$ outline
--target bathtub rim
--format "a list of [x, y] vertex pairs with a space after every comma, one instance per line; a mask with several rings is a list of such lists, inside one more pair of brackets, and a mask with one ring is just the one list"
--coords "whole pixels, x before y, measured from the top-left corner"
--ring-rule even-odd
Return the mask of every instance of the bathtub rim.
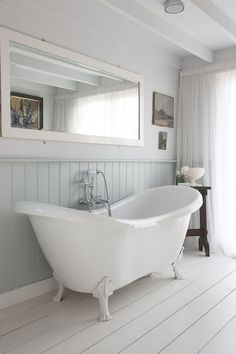
[[[52, 204], [28, 201], [20, 201], [15, 204], [14, 210], [16, 213], [25, 214], [29, 216], [37, 216], [54, 219], [64, 220], [70, 222], [81, 222], [81, 219], [88, 222], [116, 222], [128, 225], [144, 225], [158, 222], [166, 219], [179, 218], [191, 214], [200, 208], [202, 204], [202, 195], [196, 190], [191, 187], [191, 192], [193, 196], [193, 200], [181, 208], [174, 209], [169, 212], [155, 216], [145, 218], [133, 219], [127, 219], [116, 217], [109, 217], [105, 215], [102, 215], [106, 209], [104, 208], [98, 209], [91, 213], [86, 210], [86, 211], [70, 208]], [[189, 190], [190, 186], [175, 186], [171, 185], [169, 186], [164, 186], [151, 188], [136, 194], [132, 195], [112, 204], [111, 207], [112, 209], [124, 203], [135, 199], [148, 191], [159, 189], [169, 189], [178, 188]], [[58, 210], [60, 210], [59, 216], [58, 214]]]
[[[195, 194], [196, 199], [190, 202], [183, 207], [174, 209], [169, 212], [150, 217], [145, 218], [133, 219], [127, 219], [116, 217], [112, 217], [113, 219], [122, 223], [131, 225], [136, 224], [144, 224], [145, 221], [153, 222], [162, 221], [162, 220], [182, 217], [193, 213], [199, 209], [203, 203], [203, 199], [201, 193], [195, 189], [191, 188], [191, 192], [194, 197]], [[188, 186], [166, 185], [168, 186], [161, 186], [150, 188], [136, 194], [134, 194], [116, 202], [111, 205], [111, 210], [121, 205], [126, 202], [134, 200], [135, 198], [153, 190], [160, 189], [171, 189], [182, 188], [189, 191], [190, 187]], [[92, 214], [103, 216], [103, 212], [104, 213], [108, 212], [105, 207], [103, 208], [92, 210]]]

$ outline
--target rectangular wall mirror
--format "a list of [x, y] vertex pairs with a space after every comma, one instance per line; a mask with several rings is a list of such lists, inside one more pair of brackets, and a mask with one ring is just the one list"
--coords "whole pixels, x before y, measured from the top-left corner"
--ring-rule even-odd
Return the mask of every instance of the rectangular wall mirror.
[[11, 137], [47, 140], [70, 141], [139, 146], [143, 145], [142, 83], [142, 76], [119, 68], [81, 55], [29, 37], [17, 34], [17, 40], [13, 40], [15, 32], [5, 30], [1, 42], [2, 96], [2, 136]]

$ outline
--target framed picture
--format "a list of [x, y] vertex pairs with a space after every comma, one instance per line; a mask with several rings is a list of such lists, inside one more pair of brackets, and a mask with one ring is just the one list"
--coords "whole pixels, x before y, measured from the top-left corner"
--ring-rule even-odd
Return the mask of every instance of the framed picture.
[[35, 96], [29, 95], [13, 92], [11, 92], [10, 98], [11, 120], [11, 127], [37, 130], [41, 130], [43, 127], [43, 98]]
[[153, 105], [152, 120], [152, 124], [163, 127], [166, 127], [173, 128], [174, 124], [174, 97], [168, 96], [157, 92], [153, 92]]
[[167, 148], [167, 137], [168, 133], [166, 132], [160, 131], [159, 134], [158, 145], [158, 149], [161, 150], [166, 150]]

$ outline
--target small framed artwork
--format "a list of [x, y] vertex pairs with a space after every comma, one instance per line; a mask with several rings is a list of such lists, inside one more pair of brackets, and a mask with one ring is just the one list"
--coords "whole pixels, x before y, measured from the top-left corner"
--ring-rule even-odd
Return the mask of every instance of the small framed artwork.
[[168, 133], [166, 132], [161, 131], [159, 132], [158, 141], [158, 149], [161, 150], [166, 150], [167, 148], [167, 137]]
[[35, 130], [41, 130], [43, 127], [43, 98], [41, 97], [29, 95], [13, 92], [11, 92], [10, 98], [11, 120], [11, 127], [18, 128], [30, 129]]
[[152, 120], [152, 124], [163, 127], [173, 128], [174, 126], [174, 97], [168, 96], [157, 92], [153, 92], [153, 105]]

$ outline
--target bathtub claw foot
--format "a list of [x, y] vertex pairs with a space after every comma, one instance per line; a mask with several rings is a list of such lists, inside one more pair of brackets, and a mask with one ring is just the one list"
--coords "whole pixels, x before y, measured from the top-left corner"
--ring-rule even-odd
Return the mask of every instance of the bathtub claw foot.
[[179, 280], [183, 280], [184, 278], [180, 272], [179, 272], [177, 268], [174, 264], [174, 262], [172, 265], [174, 273], [175, 273], [175, 279]]
[[100, 307], [100, 314], [98, 320], [101, 322], [109, 321], [112, 318], [109, 312], [108, 304], [108, 300], [109, 296], [113, 294], [113, 287], [111, 281], [108, 277], [104, 277], [101, 281], [99, 281], [93, 292], [93, 296], [97, 298], [98, 298]]
[[182, 259], [184, 247], [183, 246], [176, 260], [172, 263], [172, 267], [175, 275], [175, 279], [179, 280], [183, 280], [184, 279], [183, 275], [179, 272], [178, 268], [178, 264], [181, 259]]
[[63, 299], [63, 297], [65, 290], [64, 284], [61, 281], [56, 275], [57, 274], [53, 273], [53, 277], [55, 278], [58, 283], [58, 287], [57, 294], [52, 298], [53, 302], [57, 302], [58, 303], [62, 301]]

